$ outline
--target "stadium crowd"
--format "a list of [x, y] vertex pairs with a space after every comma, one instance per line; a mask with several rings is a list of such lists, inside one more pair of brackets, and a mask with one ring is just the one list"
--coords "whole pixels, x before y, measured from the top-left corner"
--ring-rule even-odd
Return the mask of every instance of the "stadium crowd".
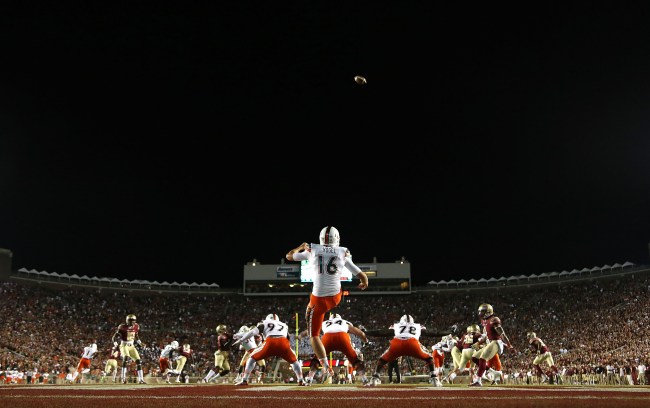
[[[503, 322], [503, 326], [516, 349], [515, 353], [505, 352], [501, 360], [510, 382], [531, 381], [533, 355], [527, 353], [526, 331], [535, 331], [549, 347], [566, 381], [585, 384], [599, 382], [648, 384], [642, 369], [650, 363], [650, 276], [636, 276], [623, 279], [591, 280], [522, 289], [511, 288], [462, 291], [417, 291], [408, 295], [365, 296], [346, 296], [335, 312], [356, 326], [369, 330], [386, 329], [406, 312], [427, 328], [420, 341], [429, 348], [445, 334], [462, 335], [469, 324], [479, 323], [476, 311], [480, 303], [489, 302]], [[84, 346], [93, 339], [97, 341], [99, 351], [93, 361], [91, 375], [99, 380], [112, 344], [111, 336], [129, 313], [136, 314], [141, 328], [140, 336], [144, 343], [141, 353], [146, 377], [159, 376], [158, 361], [160, 349], [173, 340], [190, 344], [194, 352], [194, 362], [186, 367], [187, 375], [194, 377], [203, 376], [212, 364], [216, 347], [216, 325], [225, 324], [232, 333], [243, 325], [251, 325], [267, 313], [276, 313], [297, 333], [304, 330], [304, 318], [305, 296], [263, 297], [245, 297], [241, 295], [174, 295], [143, 292], [127, 292], [66, 288], [65, 290], [10, 282], [0, 282], [0, 304], [5, 312], [4, 323], [0, 329], [0, 382], [7, 381], [10, 375], [34, 381], [66, 382], [66, 376], [74, 371]], [[362, 351], [368, 366], [372, 369], [391, 337], [369, 337], [370, 343], [363, 345]], [[291, 343], [297, 340], [300, 358], [307, 361], [313, 352], [307, 338], [299, 338], [292, 332]], [[424, 374], [424, 365], [402, 358], [402, 373]], [[234, 352], [230, 357], [234, 377], [242, 353]], [[445, 365], [451, 365], [451, 356], [447, 355]], [[359, 339], [352, 335], [357, 346], [362, 347]]]

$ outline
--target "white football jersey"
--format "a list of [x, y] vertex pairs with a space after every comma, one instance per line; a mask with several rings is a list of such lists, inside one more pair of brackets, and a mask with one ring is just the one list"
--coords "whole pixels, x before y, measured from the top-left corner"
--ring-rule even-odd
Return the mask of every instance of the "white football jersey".
[[257, 347], [255, 336], [253, 336], [249, 338], [241, 342], [241, 348], [246, 351], [252, 350], [253, 349]]
[[453, 349], [457, 342], [453, 337], [449, 336], [446, 343], [443, 344], [442, 350], [448, 352], [449, 352]]
[[348, 248], [339, 246], [335, 247], [317, 244], [310, 244], [311, 251], [305, 251], [297, 253], [293, 255], [294, 260], [299, 261], [310, 259], [310, 263], [315, 264], [317, 270], [314, 272], [312, 293], [316, 296], [322, 297], [327, 296], [333, 296], [339, 293], [341, 289], [341, 275], [345, 266], [355, 276], [361, 271], [353, 262], [350, 256], [346, 256], [348, 253]]
[[322, 325], [322, 329], [323, 333], [327, 333], [348, 332], [349, 330], [349, 326], [348, 322], [344, 319], [340, 318], [331, 318], [324, 321]]
[[419, 339], [421, 332], [421, 325], [417, 323], [404, 323], [400, 322], [398, 323], [394, 323], [392, 327], [395, 334], [395, 338], [401, 339], [403, 340], [411, 338]]
[[166, 358], [170, 358], [172, 351], [175, 350], [171, 345], [172, 344], [168, 344], [162, 349], [160, 357]]
[[432, 346], [432, 351], [437, 351], [440, 353], [444, 352], [447, 345], [445, 341], [444, 344], [442, 341], [437, 343]]
[[243, 337], [251, 330], [246, 331], [242, 331], [240, 328], [240, 331], [234, 334], [233, 337], [236, 340], [242, 339], [240, 345], [240, 350], [243, 350], [248, 351], [257, 347], [257, 344], [254, 335], [251, 335], [246, 338]]
[[92, 359], [97, 350], [97, 346], [94, 342], [92, 345], [85, 347], [81, 358]]
[[277, 320], [269, 319], [265, 319], [262, 323], [257, 326], [259, 331], [262, 325], [263, 327], [261, 332], [265, 338], [268, 337], [284, 337], [288, 336], [288, 325], [284, 323]]

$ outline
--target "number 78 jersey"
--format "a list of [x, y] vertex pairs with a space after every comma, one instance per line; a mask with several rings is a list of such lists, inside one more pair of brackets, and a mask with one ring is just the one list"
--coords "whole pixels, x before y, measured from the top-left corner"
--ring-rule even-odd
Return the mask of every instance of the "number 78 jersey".
[[394, 323], [390, 328], [394, 329], [395, 336], [393, 337], [403, 340], [414, 338], [418, 340], [421, 334], [421, 325], [417, 323], [413, 323], [399, 322], [400, 323]]

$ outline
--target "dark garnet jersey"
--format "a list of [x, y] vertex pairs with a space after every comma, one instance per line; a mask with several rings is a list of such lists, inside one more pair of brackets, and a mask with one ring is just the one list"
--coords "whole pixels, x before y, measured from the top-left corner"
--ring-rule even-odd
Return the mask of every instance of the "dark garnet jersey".
[[499, 318], [495, 316], [492, 316], [482, 320], [482, 326], [484, 327], [484, 331], [487, 335], [487, 339], [492, 341], [501, 340], [502, 338], [500, 334], [496, 331], [496, 327], [501, 326], [501, 322]]
[[548, 350], [548, 348], [542, 340], [538, 337], [534, 338], [529, 340], [529, 346], [531, 350], [535, 352], [539, 352], [539, 354], [543, 354], [550, 350]]
[[223, 333], [218, 335], [217, 342], [217, 350], [224, 351], [230, 351], [231, 349], [232, 339], [232, 335], [228, 333]]
[[137, 338], [139, 330], [139, 324], [134, 322], [131, 326], [124, 324], [120, 324], [118, 327], [117, 332], [119, 335], [120, 340], [127, 342], [134, 342]]
[[467, 333], [460, 339], [459, 343], [462, 343], [462, 349], [466, 349], [470, 348], [473, 344], [477, 343], [481, 337], [481, 333]]

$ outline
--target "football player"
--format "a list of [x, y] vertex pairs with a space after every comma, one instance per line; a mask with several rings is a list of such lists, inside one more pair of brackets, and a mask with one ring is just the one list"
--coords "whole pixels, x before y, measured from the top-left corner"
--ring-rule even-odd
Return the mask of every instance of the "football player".
[[139, 337], [140, 326], [139, 325], [135, 314], [129, 314], [126, 318], [126, 323], [120, 324], [117, 328], [113, 336], [114, 345], [117, 346], [119, 340], [120, 351], [122, 358], [122, 375], [121, 380], [124, 385], [127, 381], [127, 362], [129, 358], [133, 359], [136, 363], [137, 379], [138, 384], [145, 384], [143, 376], [142, 362], [138, 350], [136, 349], [136, 345], [143, 345]]
[[168, 385], [170, 383], [169, 378], [172, 373], [176, 373], [172, 369], [171, 362], [178, 353], [179, 343], [175, 340], [163, 348], [160, 354], [159, 361], [159, 365], [161, 376], [165, 377], [165, 381]]
[[493, 307], [490, 304], [484, 303], [478, 307], [478, 315], [481, 320], [484, 334], [484, 340], [487, 344], [472, 357], [472, 361], [478, 366], [477, 380], [468, 385], [473, 386], [482, 386], [481, 378], [487, 369], [487, 361], [491, 359], [496, 353], [503, 354], [504, 347], [514, 352], [515, 350], [507, 336], [502, 326], [500, 318], [494, 315]]
[[467, 370], [472, 371], [472, 356], [476, 353], [479, 348], [480, 340], [482, 338], [481, 329], [478, 324], [472, 324], [466, 328], [466, 334], [459, 338], [452, 350], [452, 356], [455, 356], [454, 361], [454, 369], [448, 374], [444, 380], [452, 383], [457, 375]]
[[82, 383], [83, 378], [83, 374], [90, 373], [91, 361], [97, 351], [97, 347], [96, 340], [92, 340], [88, 346], [84, 347], [81, 358], [72, 376], [72, 382], [75, 382], [80, 372], [82, 375], [79, 379], [79, 383]]
[[346, 267], [352, 274], [360, 279], [358, 289], [365, 290], [368, 286], [368, 279], [366, 274], [353, 262], [348, 248], [341, 247], [339, 231], [334, 226], [325, 226], [319, 234], [319, 244], [309, 244], [304, 242], [299, 246], [289, 251], [286, 255], [286, 259], [290, 261], [301, 261], [311, 259], [311, 263], [319, 268], [318, 272], [314, 275], [312, 291], [309, 303], [306, 309], [305, 317], [310, 331], [310, 341], [313, 350], [318, 357], [325, 370], [325, 376], [329, 377], [335, 375], [327, 358], [327, 353], [320, 336], [321, 329], [326, 313], [338, 305], [342, 299], [341, 276]]
[[214, 366], [200, 382], [207, 383], [220, 377], [224, 377], [230, 373], [230, 369], [229, 358], [231, 349], [233, 342], [233, 338], [232, 334], [228, 332], [228, 327], [224, 324], [220, 324], [216, 327], [217, 337], [217, 349], [214, 354], [215, 357], [214, 362]]
[[246, 341], [257, 334], [263, 334], [265, 340], [262, 346], [254, 350], [249, 356], [242, 378], [234, 384], [244, 386], [248, 385], [248, 379], [256, 364], [259, 360], [274, 356], [280, 357], [290, 364], [296, 376], [299, 385], [306, 385], [303, 378], [301, 363], [293, 350], [288, 337], [288, 325], [280, 320], [276, 314], [270, 314], [254, 328], [246, 333], [232, 344], [238, 344]]
[[[558, 368], [555, 366], [553, 357], [548, 347], [536, 333], [531, 331], [532, 332], [527, 332], [527, 338], [529, 345], [529, 350], [533, 352], [535, 355], [533, 362], [533, 367], [535, 368], [536, 374], [541, 383], [548, 381], [549, 377], [552, 377], [558, 374]], [[542, 362], [548, 366], [550, 370], [548, 373], [544, 373], [541, 367]]]
[[380, 378], [380, 374], [386, 364], [400, 356], [408, 356], [418, 358], [425, 362], [430, 374], [430, 382], [434, 383], [437, 378], [434, 371], [433, 357], [424, 346], [420, 343], [419, 339], [422, 331], [425, 327], [415, 322], [411, 315], [406, 314], [401, 317], [399, 322], [393, 324], [388, 328], [394, 330], [394, 337], [391, 339], [389, 347], [380, 357], [373, 375], [367, 386], [375, 386], [381, 383]]

